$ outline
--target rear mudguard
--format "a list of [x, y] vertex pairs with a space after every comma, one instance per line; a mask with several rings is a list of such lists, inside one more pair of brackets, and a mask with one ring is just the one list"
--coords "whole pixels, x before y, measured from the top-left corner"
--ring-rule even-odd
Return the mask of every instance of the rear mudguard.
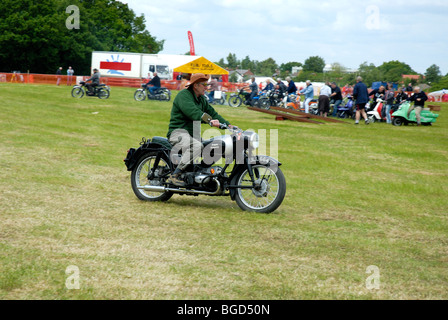
[[[123, 160], [126, 166], [128, 171], [132, 171], [134, 168], [137, 162], [145, 153], [154, 152], [162, 152], [168, 157], [166, 157], [168, 161], [169, 159], [170, 150], [161, 144], [158, 143], [146, 142], [136, 149], [135, 148], [131, 148], [128, 150], [126, 158]], [[170, 168], [172, 166], [171, 161], [169, 161]]]
[[[277, 168], [282, 165], [278, 160], [269, 156], [261, 155], [259, 155], [254, 157], [250, 158], [250, 163], [252, 166], [257, 165], [263, 165], [271, 167], [275, 167]], [[230, 185], [234, 186], [237, 184], [237, 180], [241, 173], [243, 173], [247, 168], [247, 164], [236, 164], [231, 174], [230, 179]], [[229, 191], [231, 199], [234, 200], [236, 195], [237, 188], [231, 188]]]

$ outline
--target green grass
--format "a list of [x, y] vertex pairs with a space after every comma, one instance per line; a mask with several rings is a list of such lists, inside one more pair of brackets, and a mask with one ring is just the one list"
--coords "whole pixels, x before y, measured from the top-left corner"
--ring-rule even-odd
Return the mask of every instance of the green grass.
[[[79, 100], [71, 98], [69, 87], [0, 84], [0, 215], [0, 299], [448, 299], [448, 199], [448, 135], [447, 104], [443, 104], [439, 118], [433, 127], [395, 127], [381, 123], [354, 126], [353, 122], [321, 125], [274, 120], [273, 116], [249, 111], [245, 108], [215, 107], [224, 117], [242, 128], [278, 129], [280, 162], [287, 181], [287, 196], [277, 211], [269, 215], [244, 212], [228, 198], [190, 197], [176, 195], [167, 203], [148, 203], [139, 201], [132, 192], [129, 174], [122, 161], [129, 147], [137, 147], [142, 137], [165, 136], [172, 103], [150, 101], [134, 102], [132, 88], [112, 88], [110, 100], [86, 97]], [[76, 265], [80, 272], [80, 290], [66, 289], [66, 267]], [[379, 266], [381, 286], [379, 290], [366, 289], [367, 266]]]

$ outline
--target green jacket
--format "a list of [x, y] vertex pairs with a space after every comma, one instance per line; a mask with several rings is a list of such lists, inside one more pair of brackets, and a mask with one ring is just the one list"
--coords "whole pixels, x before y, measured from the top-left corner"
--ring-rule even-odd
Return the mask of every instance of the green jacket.
[[169, 138], [172, 132], [176, 129], [184, 129], [188, 131], [191, 136], [193, 136], [193, 121], [201, 121], [202, 115], [205, 113], [209, 114], [213, 119], [217, 119], [222, 123], [231, 124], [217, 113], [214, 109], [208, 102], [204, 96], [196, 97], [192, 90], [185, 89], [180, 91], [174, 100], [171, 112], [171, 117], [169, 125], [169, 130], [166, 136]]

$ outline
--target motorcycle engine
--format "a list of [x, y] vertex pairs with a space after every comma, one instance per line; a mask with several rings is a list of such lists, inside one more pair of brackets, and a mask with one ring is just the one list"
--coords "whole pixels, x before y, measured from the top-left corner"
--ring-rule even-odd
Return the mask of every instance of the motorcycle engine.
[[216, 188], [216, 185], [214, 181], [215, 177], [216, 176], [222, 172], [222, 167], [217, 166], [213, 166], [215, 167], [206, 168], [195, 174], [194, 179], [195, 184], [199, 185], [201, 187], [208, 189], [212, 189]]

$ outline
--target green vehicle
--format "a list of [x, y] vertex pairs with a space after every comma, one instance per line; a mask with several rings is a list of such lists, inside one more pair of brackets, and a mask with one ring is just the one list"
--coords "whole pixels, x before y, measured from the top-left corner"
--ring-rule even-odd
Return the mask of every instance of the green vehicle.
[[[417, 122], [415, 111], [416, 110], [412, 110], [408, 118], [407, 114], [409, 109], [411, 105], [410, 102], [404, 102], [399, 108], [399, 109], [392, 114], [393, 118], [392, 124], [396, 126], [407, 125], [410, 123], [416, 124]], [[427, 110], [422, 110], [421, 115], [421, 124], [426, 126], [430, 126], [435, 122], [439, 115]]]

